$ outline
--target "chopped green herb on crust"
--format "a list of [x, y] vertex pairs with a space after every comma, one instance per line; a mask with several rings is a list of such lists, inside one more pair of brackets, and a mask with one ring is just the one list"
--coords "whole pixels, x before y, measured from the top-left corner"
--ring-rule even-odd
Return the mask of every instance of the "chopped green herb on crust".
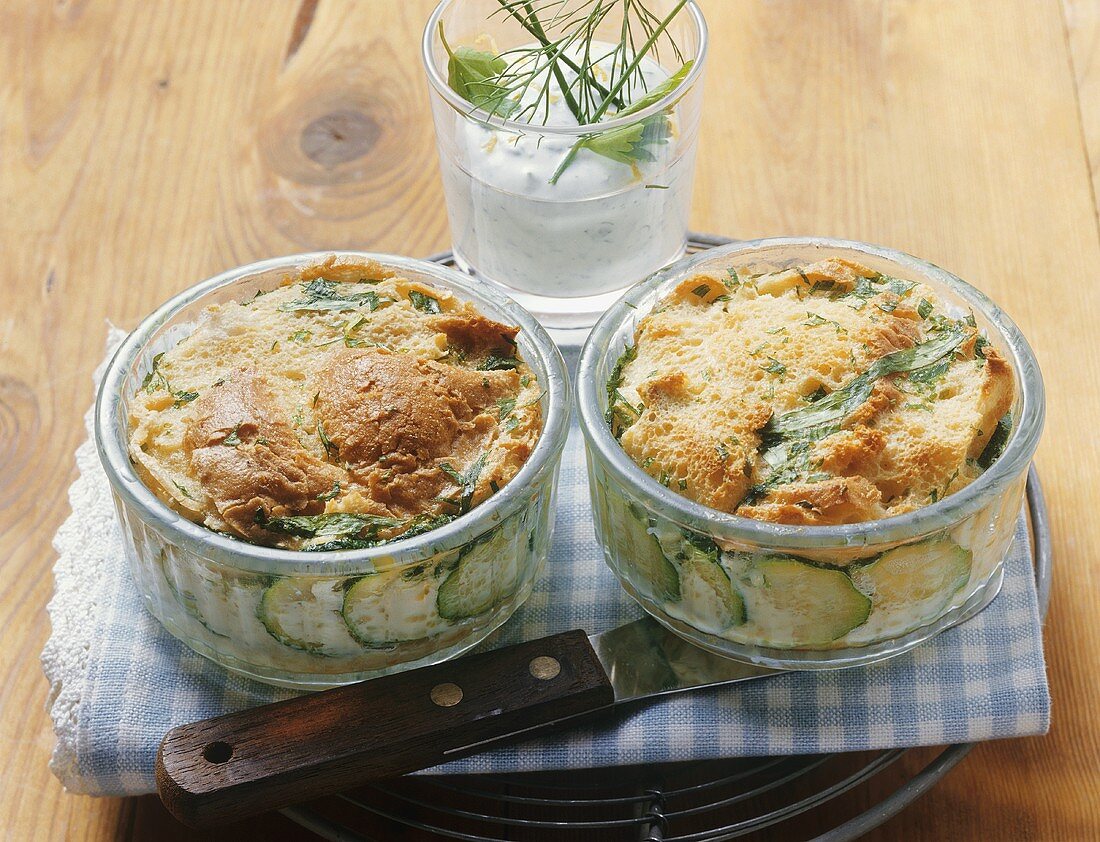
[[[828, 524], [874, 520], [922, 507], [971, 483], [999, 454], [1011, 422], [998, 423], [1012, 405], [1015, 386], [1011, 369], [970, 315], [959, 318], [940, 304], [937, 291], [925, 284], [881, 273], [836, 257], [755, 275], [739, 265], [682, 281], [638, 321], [633, 343], [625, 349], [607, 379], [607, 423], [628, 454], [654, 479], [707, 506], [753, 518], [796, 524]], [[711, 300], [712, 277], [720, 277], [728, 293], [721, 303]]]

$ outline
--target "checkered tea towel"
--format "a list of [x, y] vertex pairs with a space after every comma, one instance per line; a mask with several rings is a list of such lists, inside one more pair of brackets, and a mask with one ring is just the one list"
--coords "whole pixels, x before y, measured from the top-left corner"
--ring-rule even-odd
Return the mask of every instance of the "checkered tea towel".
[[[784, 674], [727, 687], [676, 695], [556, 735], [497, 749], [438, 768], [450, 772], [513, 772], [754, 755], [827, 752], [946, 743], [1040, 734], [1048, 730], [1050, 705], [1042, 648], [1041, 629], [1026, 526], [1021, 518], [1000, 595], [982, 614], [904, 655], [876, 665], [839, 671]], [[76, 451], [79, 476], [70, 489], [72, 513], [56, 534], [55, 594], [48, 608], [53, 631], [41, 658], [51, 686], [49, 704], [57, 739], [50, 766], [69, 790], [100, 795], [132, 795], [154, 791], [154, 756], [163, 734], [174, 726], [292, 695], [229, 673], [183, 646], [145, 611], [126, 564], [106, 478], [90, 439]], [[558, 515], [552, 552], [529, 600], [485, 646], [493, 647], [575, 628], [597, 633], [641, 616], [642, 610], [627, 596], [603, 562], [594, 537], [581, 435], [574, 424], [561, 466]], [[111, 331], [112, 346], [123, 338], [120, 331]]]

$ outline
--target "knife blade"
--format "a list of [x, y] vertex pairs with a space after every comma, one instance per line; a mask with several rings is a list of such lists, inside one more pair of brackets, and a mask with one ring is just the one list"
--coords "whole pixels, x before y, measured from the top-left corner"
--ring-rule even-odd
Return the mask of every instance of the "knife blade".
[[774, 674], [782, 671], [737, 661], [706, 651], [680, 637], [651, 618], [646, 617], [600, 633], [589, 636], [589, 640], [614, 689], [615, 704], [689, 690], [701, 689]]
[[162, 740], [156, 760], [157, 787], [164, 804], [180, 821], [195, 827], [206, 827], [346, 790], [373, 781], [439, 765], [619, 705], [677, 692], [733, 683], [782, 672], [725, 658], [693, 646], [649, 617], [591, 636], [577, 630], [250, 709], [174, 728]]

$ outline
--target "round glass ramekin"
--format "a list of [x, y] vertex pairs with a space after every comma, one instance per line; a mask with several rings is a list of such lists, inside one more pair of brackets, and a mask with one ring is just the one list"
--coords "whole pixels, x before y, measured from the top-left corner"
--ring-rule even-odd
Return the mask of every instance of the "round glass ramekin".
[[[981, 610], [1000, 590], [1003, 560], [1012, 539], [1025, 487], [1027, 469], [1038, 443], [1044, 420], [1044, 387], [1035, 357], [1016, 325], [985, 295], [943, 269], [898, 251], [857, 242], [820, 238], [783, 238], [743, 242], [704, 251], [662, 270], [633, 288], [601, 318], [584, 346], [576, 378], [578, 409], [587, 447], [590, 484], [597, 534], [607, 562], [626, 589], [661, 623], [695, 644], [735, 659], [774, 667], [802, 669], [854, 666], [897, 655]], [[614, 438], [605, 419], [608, 399], [606, 385], [618, 359], [633, 341], [637, 324], [660, 299], [685, 278], [734, 266], [741, 272], [767, 272], [831, 256], [846, 258], [895, 277], [928, 284], [959, 317], [972, 312], [979, 328], [1010, 363], [1016, 382], [1012, 432], [1001, 455], [975, 482], [935, 503], [910, 513], [869, 522], [831, 526], [796, 526], [757, 521], [704, 507], [666, 488], [637, 466]], [[860, 568], [890, 549], [921, 542], [950, 541], [970, 552], [969, 574], [951, 580], [955, 591], [939, 605], [939, 597], [921, 605], [936, 606], [933, 614], [906, 619], [904, 626], [873, 622], [875, 594], [871, 592], [869, 620], [828, 641], [777, 641], [731, 627], [722, 630], [688, 614], [676, 599], [676, 589], [662, 584], [651, 566], [638, 561], [658, 537], [717, 549], [720, 562], [735, 588], [784, 588], [761, 573], [767, 560], [796, 561], [849, 578], [854, 588]], [[824, 596], [811, 595], [812, 611], [829, 612]]]
[[[212, 304], [247, 299], [331, 255], [319, 252], [271, 259], [236, 268], [191, 287], [165, 303], [138, 326], [117, 349], [100, 386], [95, 417], [96, 441], [113, 493], [134, 578], [151, 613], [174, 635], [195, 651], [236, 672], [276, 685], [315, 690], [447, 659], [475, 645], [503, 623], [528, 596], [550, 547], [558, 468], [571, 412], [565, 361], [549, 336], [531, 315], [504, 296], [438, 264], [384, 254], [336, 252], [338, 259], [375, 260], [409, 278], [448, 290], [477, 307], [486, 317], [519, 326], [518, 351], [542, 385], [543, 430], [528, 460], [514, 479], [470, 512], [444, 526], [413, 538], [363, 550], [304, 552], [269, 548], [236, 540], [198, 525], [172, 510], [142, 483], [128, 455], [128, 408], [156, 354], [174, 346], [192, 330], [203, 309]], [[382, 644], [360, 642], [343, 618], [344, 597], [359, 580], [377, 575], [386, 611], [400, 613], [405, 621], [424, 619], [425, 636]], [[474, 616], [444, 620], [436, 610], [436, 591], [460, 561], [477, 553], [489, 591], [484, 610]], [[270, 634], [262, 616], [264, 593], [277, 583], [312, 608], [311, 618], [321, 620], [316, 641], [306, 647]]]

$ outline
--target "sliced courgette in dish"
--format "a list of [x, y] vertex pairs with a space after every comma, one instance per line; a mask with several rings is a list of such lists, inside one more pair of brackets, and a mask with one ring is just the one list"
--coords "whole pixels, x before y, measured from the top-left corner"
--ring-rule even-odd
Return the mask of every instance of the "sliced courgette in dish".
[[672, 602], [680, 602], [680, 575], [661, 547], [660, 539], [650, 532], [650, 518], [633, 502], [623, 506], [628, 515], [612, 526], [613, 533], [610, 539], [618, 551], [619, 557], [629, 569], [629, 578], [635, 585], [654, 599]]
[[871, 598], [873, 609], [867, 624], [867, 634], [876, 637], [900, 634], [918, 627], [941, 613], [954, 597], [968, 582], [971, 574], [972, 553], [947, 539], [901, 546], [884, 553], [874, 562], [852, 571], [852, 579], [859, 588]]
[[767, 556], [753, 562], [738, 580], [739, 589], [744, 600], [747, 619], [756, 628], [756, 633], [767, 645], [783, 648], [790, 648], [825, 645], [839, 639], [866, 621], [871, 610], [871, 600], [857, 589], [845, 573], [838, 570], [819, 567], [784, 556]]
[[158, 565], [169, 591], [185, 612], [203, 624], [203, 619], [198, 610], [196, 596], [184, 583], [177, 581], [177, 578], [183, 578], [177, 573], [178, 568], [170, 567], [165, 553], [162, 549], [158, 554]]
[[658, 601], [678, 601], [681, 597], [679, 576], [676, 569], [665, 555], [657, 538], [650, 531], [650, 519], [644, 510], [611, 491], [607, 491], [606, 498], [608, 516], [605, 523], [603, 537], [611, 550], [612, 557], [623, 569], [624, 575], [642, 594]]
[[400, 570], [388, 570], [364, 576], [356, 580], [344, 593], [341, 615], [349, 633], [358, 643], [370, 648], [389, 648], [400, 642], [422, 639], [431, 635], [442, 625], [435, 615], [435, 597], [436, 581], [430, 568], [426, 567], [419, 575], [411, 576]]
[[669, 526], [656, 529], [659, 546], [669, 562], [678, 569], [680, 603], [674, 612], [675, 616], [707, 632], [717, 632], [743, 623], [745, 619], [744, 603], [739, 593], [734, 589], [728, 573], [719, 563], [719, 549], [712, 539], [707, 536]]
[[719, 554], [717, 546], [712, 539], [707, 536], [687, 531], [669, 524], [664, 526], [653, 529], [663, 552], [670, 561], [677, 562], [690, 558], [705, 559], [717, 562]]
[[466, 554], [439, 588], [437, 599], [438, 614], [445, 619], [458, 620], [483, 614], [494, 605], [493, 582], [493, 561], [480, 554]]
[[516, 579], [515, 559], [508, 557], [517, 551], [506, 538], [505, 531], [499, 527], [462, 551], [457, 564], [439, 587], [436, 603], [439, 616], [449, 620], [459, 620], [485, 613], [515, 588]]
[[717, 562], [700, 553], [680, 562], [680, 589], [682, 597], [680, 606], [688, 623], [692, 622], [692, 618], [703, 625], [721, 630], [745, 623], [745, 606], [740, 594], [735, 591], [728, 574]]
[[170, 565], [162, 550], [159, 562], [161, 571], [171, 593], [185, 612], [214, 635], [225, 638], [246, 636], [259, 628], [252, 610], [257, 592], [263, 590], [270, 582], [270, 578], [262, 575], [213, 570], [200, 566]]
[[350, 642], [339, 618], [343, 597], [341, 590], [333, 587], [332, 581], [292, 577], [283, 577], [278, 579], [263, 592], [256, 614], [271, 637], [288, 647], [324, 656], [326, 648]]

